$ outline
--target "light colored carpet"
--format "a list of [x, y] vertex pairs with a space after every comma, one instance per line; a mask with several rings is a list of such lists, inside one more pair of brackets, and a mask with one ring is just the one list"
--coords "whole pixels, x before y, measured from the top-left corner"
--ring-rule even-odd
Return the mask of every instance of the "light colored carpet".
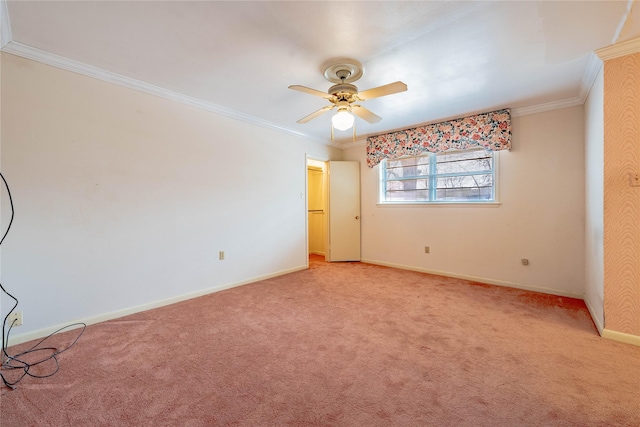
[[[60, 356], [61, 370], [49, 379], [26, 378], [14, 392], [4, 388], [0, 393], [0, 426], [118, 426], [122, 425], [237, 426], [574, 426], [640, 426], [640, 348], [600, 338], [582, 301], [359, 263], [327, 263], [313, 256], [310, 269], [88, 327], [77, 345]], [[72, 331], [57, 338], [61, 342], [74, 335]]]

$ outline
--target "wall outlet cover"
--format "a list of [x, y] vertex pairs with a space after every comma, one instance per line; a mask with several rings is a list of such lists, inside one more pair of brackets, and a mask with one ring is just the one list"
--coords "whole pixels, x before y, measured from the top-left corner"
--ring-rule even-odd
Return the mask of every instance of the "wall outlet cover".
[[14, 327], [21, 326], [23, 323], [23, 316], [21, 311], [17, 311], [19, 312], [14, 312], [8, 317], [7, 321], [7, 325], [10, 326]]

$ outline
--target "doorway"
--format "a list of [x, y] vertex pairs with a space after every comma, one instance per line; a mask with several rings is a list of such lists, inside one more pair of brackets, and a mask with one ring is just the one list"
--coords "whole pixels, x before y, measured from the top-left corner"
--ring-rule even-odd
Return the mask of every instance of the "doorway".
[[327, 223], [327, 206], [326, 175], [327, 167], [326, 162], [308, 158], [307, 161], [307, 193], [308, 197], [307, 201], [308, 247], [308, 255], [326, 256], [327, 235], [326, 231]]
[[359, 162], [347, 161], [326, 161], [318, 160], [307, 157], [307, 257], [316, 255], [324, 257], [327, 262], [346, 261], [359, 261], [361, 248], [360, 235], [360, 183]]

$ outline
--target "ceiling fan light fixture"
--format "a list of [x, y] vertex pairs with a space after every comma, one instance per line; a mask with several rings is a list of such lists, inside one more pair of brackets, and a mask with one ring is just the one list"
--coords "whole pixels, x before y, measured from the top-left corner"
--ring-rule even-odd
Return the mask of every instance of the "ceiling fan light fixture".
[[349, 129], [353, 126], [355, 120], [354, 116], [345, 110], [341, 110], [332, 117], [332, 123], [334, 128], [343, 131]]
[[292, 85], [288, 88], [323, 98], [331, 104], [324, 107], [298, 120], [297, 123], [306, 123], [330, 110], [336, 109], [337, 113], [332, 118], [331, 136], [333, 141], [335, 129], [343, 131], [353, 128], [355, 141], [355, 115], [371, 124], [378, 123], [382, 118], [365, 108], [361, 106], [357, 102], [399, 93], [407, 90], [407, 85], [399, 81], [360, 92], [356, 86], [352, 83], [359, 79], [363, 74], [362, 64], [354, 60], [346, 59], [334, 59], [324, 67], [324, 76], [329, 82], [336, 83], [325, 92], [299, 85]]

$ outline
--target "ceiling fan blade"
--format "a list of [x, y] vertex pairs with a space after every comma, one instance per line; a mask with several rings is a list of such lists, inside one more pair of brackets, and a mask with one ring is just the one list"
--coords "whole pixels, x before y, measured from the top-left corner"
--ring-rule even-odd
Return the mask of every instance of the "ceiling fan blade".
[[322, 92], [314, 89], [299, 85], [292, 85], [288, 87], [288, 88], [306, 93], [324, 98], [328, 99], [332, 96], [326, 92]]
[[297, 123], [302, 123], [300, 124], [306, 123], [315, 118], [334, 108], [334, 106], [326, 106], [312, 113], [297, 121]]
[[359, 105], [351, 105], [351, 112], [357, 116], [370, 123], [375, 123], [379, 122], [382, 118], [378, 116], [369, 110]]
[[402, 92], [407, 90], [407, 85], [400, 81], [395, 82], [375, 88], [369, 89], [358, 93], [357, 96], [360, 100], [366, 100]]

